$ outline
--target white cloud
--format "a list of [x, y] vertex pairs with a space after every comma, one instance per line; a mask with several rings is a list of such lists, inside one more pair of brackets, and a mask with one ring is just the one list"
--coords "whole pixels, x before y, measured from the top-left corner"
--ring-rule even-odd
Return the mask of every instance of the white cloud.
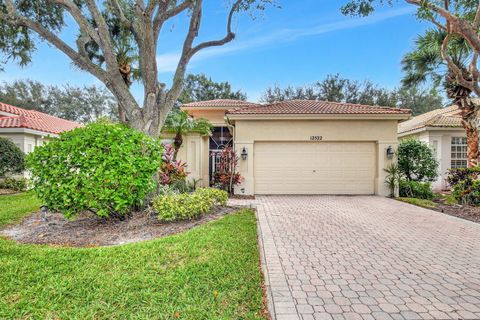
[[[192, 58], [192, 62], [199, 61], [210, 58], [234, 53], [251, 49], [293, 41], [299, 38], [319, 35], [340, 30], [350, 29], [363, 26], [370, 25], [392, 18], [413, 13], [416, 8], [410, 7], [407, 7], [395, 10], [391, 10], [364, 18], [347, 18], [343, 20], [331, 23], [302, 28], [298, 28], [282, 29], [263, 36], [256, 37], [241, 41], [235, 41], [229, 44], [223, 46], [206, 49], [200, 52]], [[175, 71], [180, 55], [179, 53], [165, 53], [157, 56], [158, 72], [171, 72]]]

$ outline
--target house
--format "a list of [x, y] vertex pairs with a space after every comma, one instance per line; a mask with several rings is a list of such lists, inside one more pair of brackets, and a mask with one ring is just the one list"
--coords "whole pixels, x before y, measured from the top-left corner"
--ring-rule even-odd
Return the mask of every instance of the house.
[[33, 110], [28, 110], [6, 104], [0, 102], [0, 136], [12, 140], [23, 152], [28, 153], [34, 150], [35, 147], [41, 145], [50, 138], [58, 136], [59, 133], [74, 129], [83, 125]]
[[207, 185], [215, 170], [218, 152], [228, 146], [233, 146], [239, 155], [244, 154], [239, 161], [239, 172], [244, 178], [243, 182], [235, 188], [235, 193], [241, 195], [268, 194], [368, 194], [388, 195], [389, 191], [384, 182], [385, 178], [384, 168], [392, 162], [391, 155], [398, 143], [397, 136], [398, 121], [409, 119], [411, 112], [407, 109], [403, 109], [321, 101], [299, 100], [286, 101], [263, 105], [232, 100], [213, 100], [186, 104], [181, 107], [193, 116], [208, 119], [216, 126], [211, 137], [202, 137], [197, 134], [189, 134], [186, 138], [178, 157], [187, 163], [192, 178], [201, 179], [203, 185]]
[[467, 166], [467, 140], [464, 128], [462, 127], [459, 106], [454, 106], [434, 110], [420, 115], [399, 124], [398, 131], [399, 139], [415, 138], [428, 144], [432, 147], [439, 163], [439, 178], [431, 184], [434, 190], [444, 190], [448, 188], [446, 180], [448, 168], [461, 168]]

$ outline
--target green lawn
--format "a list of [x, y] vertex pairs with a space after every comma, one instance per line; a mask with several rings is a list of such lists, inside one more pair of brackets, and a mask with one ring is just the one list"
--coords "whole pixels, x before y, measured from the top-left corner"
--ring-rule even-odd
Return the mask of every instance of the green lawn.
[[[114, 247], [92, 248], [67, 248], [30, 245], [22, 245], [0, 238], [0, 319], [204, 319], [262, 319], [262, 279], [258, 264], [259, 260], [256, 238], [256, 223], [253, 211], [244, 210], [178, 235], [145, 242]], [[38, 204], [31, 195], [0, 196], [0, 224], [11, 223], [15, 218], [20, 219], [27, 212], [35, 209]]]
[[25, 193], [13, 195], [0, 195], [0, 226], [16, 222], [20, 220], [29, 213], [33, 211], [38, 210], [40, 203], [36, 198], [33, 193], [29, 192], [30, 193]]
[[425, 199], [411, 198], [403, 197], [399, 197], [398, 200], [418, 206], [429, 209], [435, 208], [437, 206], [436, 205], [433, 201]]

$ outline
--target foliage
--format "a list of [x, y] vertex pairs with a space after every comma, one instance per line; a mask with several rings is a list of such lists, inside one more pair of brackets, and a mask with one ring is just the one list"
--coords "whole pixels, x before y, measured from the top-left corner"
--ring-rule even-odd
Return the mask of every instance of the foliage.
[[160, 168], [160, 183], [163, 185], [171, 185], [176, 183], [180, 181], [185, 181], [186, 177], [188, 176], [188, 172], [186, 170], [187, 166], [185, 162], [179, 161], [173, 159], [173, 155], [174, 153], [172, 145], [166, 145], [162, 158], [162, 162]]
[[[218, 6], [209, 7], [202, 1], [117, 1], [66, 1], [34, 0], [24, 1], [7, 0], [0, 2], [0, 53], [6, 58], [1, 62], [15, 61], [22, 65], [30, 63], [39, 41], [43, 41], [65, 54], [77, 68], [87, 72], [105, 85], [118, 101], [118, 109], [121, 122], [126, 121], [132, 127], [154, 138], [159, 138], [166, 117], [178, 100], [182, 92], [185, 74], [189, 63], [194, 56], [205, 49], [224, 45], [236, 39], [232, 24], [241, 13], [248, 13], [254, 18], [257, 12], [263, 11], [270, 5], [275, 5], [275, 0], [242, 0], [225, 2], [224, 19], [207, 14], [208, 10], [218, 10]], [[163, 74], [172, 74], [172, 78], [161, 80], [160, 73], [170, 55], [171, 46], [159, 44], [160, 34], [182, 29], [180, 53], [175, 70]], [[211, 39], [201, 35], [200, 26], [206, 23], [219, 21], [217, 28], [227, 31], [221, 35]], [[139, 83], [145, 93], [143, 104], [139, 103], [132, 92], [130, 77], [132, 73], [140, 79]], [[74, 30], [64, 31], [68, 21], [65, 16], [74, 20]], [[180, 14], [180, 27], [167, 30]], [[78, 35], [76, 41], [72, 41], [71, 33]], [[159, 47], [169, 51], [161, 53]]]
[[402, 175], [406, 177], [407, 180], [424, 181], [434, 181], [438, 176], [438, 161], [437, 161], [433, 151], [427, 144], [415, 139], [408, 139], [400, 142], [397, 150], [398, 166]]
[[185, 77], [184, 84], [184, 88], [178, 101], [183, 104], [198, 101], [202, 101], [218, 99], [246, 100], [246, 94], [239, 90], [235, 91], [232, 90], [231, 85], [228, 81], [222, 82], [216, 82], [204, 74], [189, 74]]
[[174, 109], [168, 114], [163, 131], [173, 133], [175, 134], [173, 145], [174, 150], [173, 155], [173, 159], [176, 160], [178, 152], [183, 143], [183, 136], [189, 133], [195, 132], [205, 136], [211, 134], [213, 126], [207, 119], [200, 118], [196, 119], [190, 116], [186, 111], [182, 111], [178, 109]]
[[52, 85], [47, 86], [37, 81], [26, 79], [28, 80], [18, 80], [11, 83], [4, 82], [0, 86], [0, 101], [22, 108], [34, 110], [38, 111], [69, 120], [82, 123], [89, 123], [103, 117], [107, 117], [113, 120], [117, 119], [116, 108], [116, 101], [112, 96], [105, 88], [93, 85], [80, 87], [68, 85], [61, 87]]
[[390, 195], [391, 197], [395, 197], [396, 191], [398, 187], [399, 182], [401, 178], [401, 174], [397, 164], [393, 163], [388, 166], [384, 170], [387, 174], [385, 178], [385, 182], [388, 187], [390, 191]]
[[88, 210], [93, 212], [99, 216], [106, 217], [113, 215], [120, 216], [124, 215], [134, 206], [141, 205], [148, 193], [152, 191], [155, 186], [155, 181], [151, 178], [158, 170], [161, 163], [161, 144], [137, 131], [123, 125], [104, 123], [94, 123], [85, 127], [62, 133], [59, 138], [54, 139], [44, 146], [36, 148], [34, 152], [28, 155], [27, 163], [33, 177], [32, 182], [37, 195], [50, 209], [62, 212], [65, 216], [70, 218], [83, 211]]
[[174, 193], [164, 194], [156, 197], [153, 201], [153, 207], [161, 221], [168, 221], [194, 219], [204, 214], [208, 213], [215, 204], [225, 206], [229, 195], [223, 190], [217, 190], [209, 188], [205, 189], [200, 188], [192, 193], [184, 193], [178, 194]]
[[413, 198], [403, 197], [399, 197], [398, 200], [414, 205], [428, 209], [433, 209], [437, 206], [436, 205], [433, 201], [426, 199]]
[[[46, 319], [54, 317], [60, 319], [173, 319], [177, 314], [182, 319], [208, 319], [213, 318], [262, 320], [262, 278], [258, 263], [258, 252], [255, 214], [250, 210], [243, 210], [173, 236], [128, 245], [96, 248], [76, 248], [19, 244], [5, 239], [0, 239], [0, 284], [0, 295], [2, 299], [0, 305], [0, 319], [19, 319], [27, 316], [34, 319]], [[38, 209], [39, 203], [31, 193], [0, 197], [0, 226], [20, 220], [29, 213]], [[147, 303], [153, 299], [163, 303]]]
[[480, 205], [480, 183], [477, 179], [480, 172], [480, 167], [473, 167], [471, 168], [461, 168], [449, 169], [447, 180], [452, 189], [452, 196], [460, 203], [470, 205]]
[[4, 195], [0, 196], [0, 227], [14, 223], [19, 222], [23, 218], [30, 213], [39, 209], [41, 204], [33, 192], [25, 192], [27, 193], [22, 193], [10, 195]]
[[226, 191], [230, 194], [234, 193], [233, 192], [233, 187], [241, 183], [243, 178], [236, 170], [238, 163], [239, 159], [236, 153], [232, 147], [226, 147], [220, 154], [219, 160], [218, 167], [214, 174], [214, 186], [221, 189]]
[[25, 155], [10, 139], [0, 137], [0, 177], [12, 174], [18, 174], [24, 171], [25, 167], [24, 159]]
[[319, 100], [326, 101], [343, 102], [359, 104], [388, 106], [406, 108], [412, 109], [414, 115], [442, 107], [442, 99], [435, 90], [426, 90], [416, 87], [404, 87], [394, 90], [383, 88], [369, 81], [361, 82], [344, 78], [338, 74], [333, 75], [327, 75], [326, 78], [311, 85], [296, 87], [290, 87], [282, 88], [275, 86], [266, 90], [260, 100], [267, 102], [282, 101], [296, 99]]
[[16, 191], [25, 191], [28, 189], [29, 183], [28, 179], [24, 178], [6, 178], [2, 180], [0, 180], [0, 189], [10, 189]]
[[400, 197], [416, 198], [421, 199], [426, 199], [430, 200], [436, 197], [434, 193], [433, 193], [431, 185], [429, 182], [423, 182], [408, 180], [401, 179], [399, 182], [399, 193]]
[[214, 188], [199, 188], [194, 192], [200, 195], [208, 198], [213, 199], [214, 204], [217, 205], [225, 206], [227, 205], [228, 197], [228, 193], [223, 190], [218, 189]]

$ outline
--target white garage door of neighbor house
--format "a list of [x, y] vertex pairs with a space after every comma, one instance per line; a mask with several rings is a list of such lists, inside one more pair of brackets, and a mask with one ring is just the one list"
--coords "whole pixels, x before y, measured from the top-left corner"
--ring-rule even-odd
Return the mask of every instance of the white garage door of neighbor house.
[[254, 148], [254, 162], [255, 194], [374, 194], [375, 160], [375, 144], [371, 142], [256, 142]]

